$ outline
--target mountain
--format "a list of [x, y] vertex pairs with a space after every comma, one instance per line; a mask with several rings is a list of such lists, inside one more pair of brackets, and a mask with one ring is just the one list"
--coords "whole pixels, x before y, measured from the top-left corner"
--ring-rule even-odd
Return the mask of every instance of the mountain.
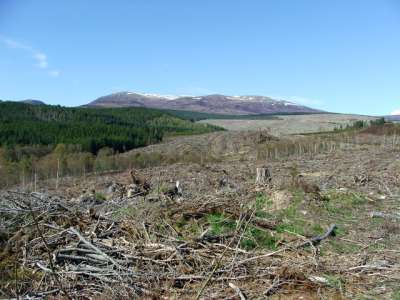
[[389, 115], [384, 117], [385, 119], [385, 121], [396, 122], [400, 122], [400, 115]]
[[3, 102], [18, 102], [27, 104], [36, 105], [46, 105], [46, 103], [40, 100], [30, 99], [20, 100], [16, 101], [18, 100], [1, 100], [0, 98], [0, 103]]
[[37, 105], [46, 105], [46, 103], [44, 103], [44, 102], [40, 100], [31, 99], [27, 99], [25, 100], [24, 100], [19, 101], [26, 104]]
[[266, 114], [279, 113], [317, 113], [321, 111], [304, 106], [291, 102], [283, 100], [277, 100], [269, 97], [261, 96], [230, 96], [217, 94], [202, 96], [165, 96], [153, 94], [144, 94], [129, 92], [119, 92], [101, 97], [86, 105], [88, 107], [143, 107], [163, 109], [191, 111], [200, 112], [239, 115]]

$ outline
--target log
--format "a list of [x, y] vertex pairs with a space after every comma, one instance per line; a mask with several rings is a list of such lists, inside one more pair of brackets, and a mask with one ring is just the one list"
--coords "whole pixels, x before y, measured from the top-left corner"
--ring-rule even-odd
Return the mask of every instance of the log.
[[332, 224], [324, 234], [319, 236], [316, 236], [305, 242], [298, 247], [299, 248], [309, 245], [310, 243], [315, 246], [319, 244], [320, 244], [320, 242], [327, 238], [331, 236], [335, 236], [335, 230], [337, 229], [337, 225], [336, 224]]

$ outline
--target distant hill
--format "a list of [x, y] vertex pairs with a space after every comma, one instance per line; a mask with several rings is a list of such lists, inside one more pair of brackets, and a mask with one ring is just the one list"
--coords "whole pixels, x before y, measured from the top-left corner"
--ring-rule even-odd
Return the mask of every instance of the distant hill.
[[25, 100], [24, 100], [19, 101], [26, 104], [37, 105], [46, 105], [46, 103], [44, 103], [44, 102], [40, 100], [31, 99], [27, 99]]
[[396, 122], [400, 122], [400, 115], [389, 115], [384, 117], [386, 121]]
[[18, 100], [20, 101], [10, 100], [1, 100], [0, 98], [0, 103], [3, 102], [16, 102], [28, 104], [35, 105], [46, 105], [46, 103], [40, 100], [32, 99]]
[[285, 113], [317, 113], [322, 111], [293, 103], [289, 101], [281, 100], [277, 100], [269, 97], [261, 96], [229, 96], [216, 94], [203, 96], [166, 96], [151, 94], [144, 94], [129, 92], [118, 92], [98, 98], [85, 106], [90, 107], [143, 107], [172, 110], [179, 110], [208, 113], [238, 115], [270, 114]]

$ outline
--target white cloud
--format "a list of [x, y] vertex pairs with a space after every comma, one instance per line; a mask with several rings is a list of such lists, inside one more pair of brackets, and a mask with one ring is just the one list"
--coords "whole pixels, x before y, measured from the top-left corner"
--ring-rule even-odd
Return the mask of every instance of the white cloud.
[[34, 58], [37, 62], [37, 66], [42, 69], [46, 69], [48, 67], [47, 56], [46, 54], [39, 52], [38, 52], [34, 54]]
[[319, 107], [323, 105], [324, 103], [323, 101], [316, 99], [303, 97], [295, 96], [280, 96], [270, 95], [271, 98], [276, 99], [283, 100], [291, 102], [302, 105], [309, 106], [315, 106]]
[[30, 51], [33, 51], [32, 48], [22, 44], [10, 39], [1, 37], [2, 42], [8, 47], [10, 48], [19, 49]]
[[55, 77], [55, 78], [60, 76], [60, 71], [58, 70], [51, 70], [50, 72], [49, 70], [49, 74], [51, 77]]
[[395, 110], [390, 114], [393, 115], [400, 115], [400, 109], [397, 109]]
[[[31, 47], [31, 46], [23, 44], [14, 40], [4, 37], [0, 35], [0, 43], [2, 43], [7, 47], [11, 49], [15, 49], [24, 51], [28, 53], [33, 59], [36, 63], [35, 66], [41, 69], [47, 70], [49, 66], [47, 56], [46, 54]], [[53, 77], [57, 77], [60, 75], [60, 71], [56, 70], [52, 70], [48, 72], [48, 74]]]
[[321, 100], [308, 98], [302, 97], [293, 96], [291, 97], [283, 98], [286, 100], [297, 103], [298, 104], [307, 105], [314, 106], [312, 105], [318, 106], [323, 104], [323, 102]]

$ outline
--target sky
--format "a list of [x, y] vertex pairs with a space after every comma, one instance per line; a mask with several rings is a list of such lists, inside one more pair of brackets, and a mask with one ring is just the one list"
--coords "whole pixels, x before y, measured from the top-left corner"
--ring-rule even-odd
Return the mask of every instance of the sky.
[[383, 115], [400, 111], [400, 0], [338, 0], [332, 1], [310, 0], [167, 0], [120, 0], [116, 1], [96, 0], [0, 0], [0, 99], [39, 99], [51, 104], [74, 106], [85, 104], [101, 96], [119, 91], [132, 91], [173, 95], [225, 94], [230, 95], [263, 95], [291, 101], [332, 112]]

